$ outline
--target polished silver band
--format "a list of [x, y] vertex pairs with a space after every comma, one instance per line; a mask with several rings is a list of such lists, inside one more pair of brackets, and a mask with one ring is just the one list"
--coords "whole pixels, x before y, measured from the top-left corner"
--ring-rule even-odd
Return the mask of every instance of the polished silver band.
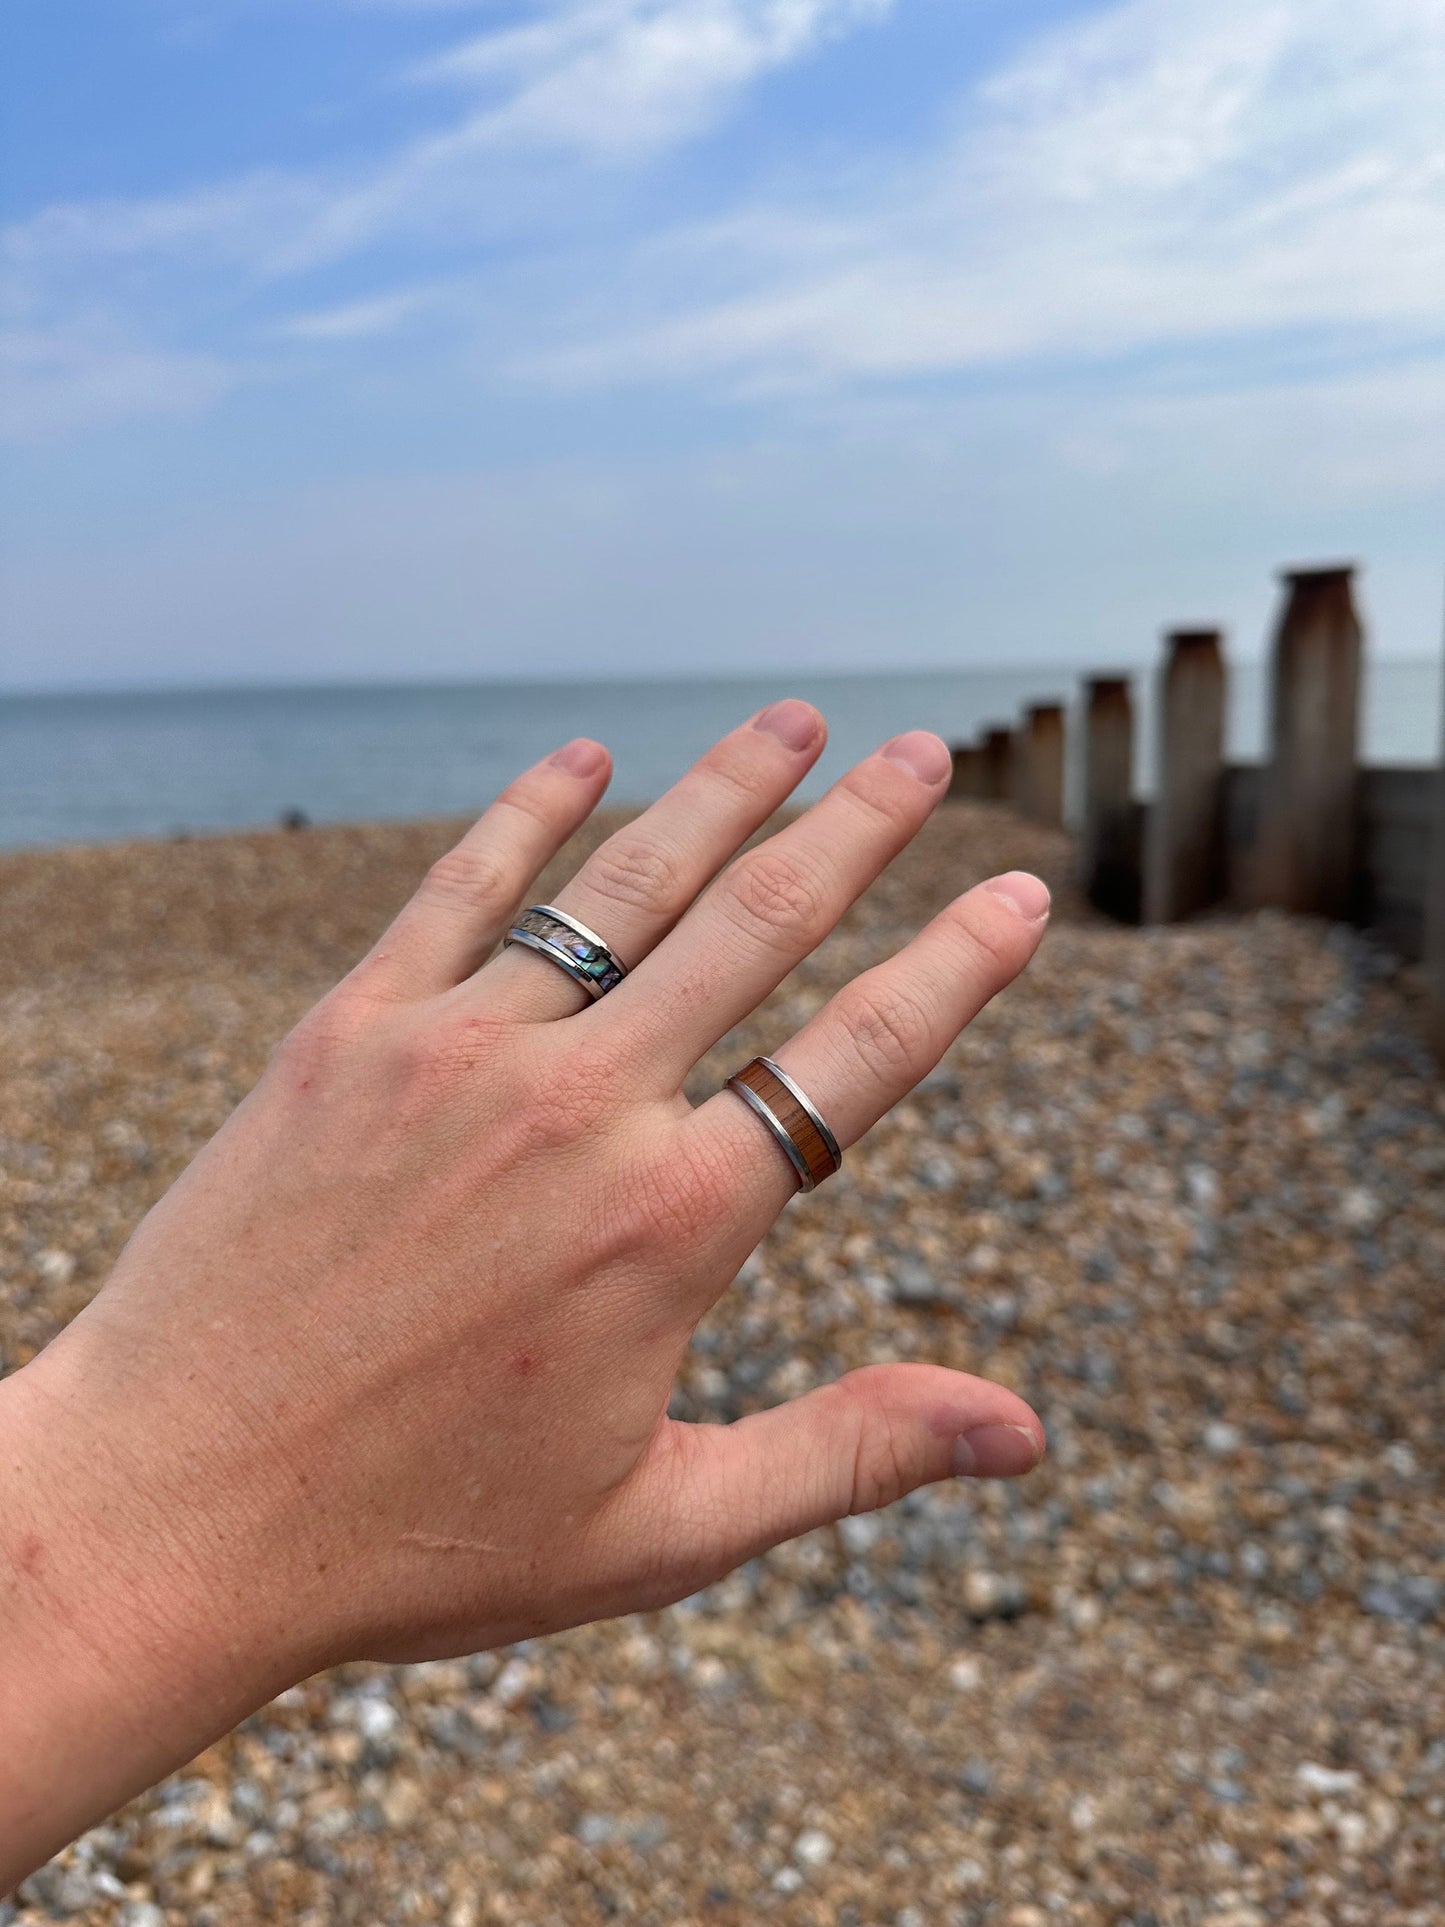
[[504, 946], [516, 945], [528, 948], [560, 967], [582, 987], [595, 1002], [623, 980], [626, 970], [602, 938], [573, 916], [550, 905], [532, 905], [525, 910], [504, 938]]
[[727, 1088], [733, 1090], [753, 1111], [765, 1125], [786, 1155], [798, 1176], [802, 1191], [810, 1191], [815, 1188], [815, 1181], [806, 1160], [788, 1132], [759, 1096], [744, 1084], [729, 1079]]

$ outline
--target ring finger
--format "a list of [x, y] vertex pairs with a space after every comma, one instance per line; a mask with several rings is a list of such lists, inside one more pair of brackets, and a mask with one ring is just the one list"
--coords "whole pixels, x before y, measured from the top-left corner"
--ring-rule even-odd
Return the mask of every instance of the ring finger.
[[[817, 1106], [843, 1148], [853, 1143], [922, 1079], [984, 1006], [1022, 971], [1041, 941], [1049, 914], [1049, 892], [1037, 878], [1017, 871], [980, 884], [950, 904], [892, 958], [853, 979], [775, 1053], [776, 1061]], [[734, 1092], [725, 1089], [704, 1102], [682, 1126], [701, 1138], [697, 1148], [704, 1169], [727, 1168], [746, 1175], [738, 1191], [759, 1235], [798, 1186], [792, 1167], [766, 1127]]]
[[[773, 704], [712, 747], [664, 796], [603, 843], [554, 899], [555, 905], [597, 932], [625, 967], [635, 965], [662, 938], [739, 846], [775, 812], [817, 760], [827, 736], [820, 712], [803, 701], [788, 699]], [[586, 1008], [589, 995], [560, 969], [523, 948], [506, 949], [464, 986], [464, 995], [483, 987], [489, 1001], [516, 1017], [551, 1020]]]

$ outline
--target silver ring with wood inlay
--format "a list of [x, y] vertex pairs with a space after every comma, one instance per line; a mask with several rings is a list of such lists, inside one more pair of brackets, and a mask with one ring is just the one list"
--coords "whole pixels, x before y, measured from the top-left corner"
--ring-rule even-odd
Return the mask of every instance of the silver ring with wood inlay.
[[547, 958], [574, 979], [595, 1002], [622, 981], [627, 971], [603, 939], [573, 916], [551, 905], [529, 905], [505, 936], [504, 946], [524, 946]]
[[842, 1154], [837, 1140], [816, 1107], [793, 1079], [768, 1057], [759, 1056], [728, 1078], [725, 1085], [743, 1099], [761, 1120], [789, 1159], [804, 1191], [810, 1191], [842, 1166]]

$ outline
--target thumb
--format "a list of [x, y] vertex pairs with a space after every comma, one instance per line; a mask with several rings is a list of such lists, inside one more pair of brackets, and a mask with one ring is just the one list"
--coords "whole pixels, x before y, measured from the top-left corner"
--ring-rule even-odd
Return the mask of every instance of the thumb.
[[678, 1425], [671, 1460], [669, 1523], [673, 1546], [687, 1565], [719, 1575], [765, 1549], [845, 1516], [886, 1506], [921, 1485], [955, 1476], [1014, 1478], [1035, 1468], [1046, 1449], [1042, 1424], [1023, 1399], [997, 1384], [936, 1366], [900, 1363], [864, 1368], [800, 1398], [725, 1426]]

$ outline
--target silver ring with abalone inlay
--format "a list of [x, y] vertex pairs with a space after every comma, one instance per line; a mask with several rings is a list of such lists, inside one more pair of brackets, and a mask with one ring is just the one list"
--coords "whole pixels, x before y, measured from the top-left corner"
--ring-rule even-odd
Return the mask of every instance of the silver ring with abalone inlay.
[[504, 938], [504, 946], [516, 945], [529, 948], [561, 968], [580, 985], [595, 1002], [621, 982], [627, 970], [600, 936], [568, 913], [550, 905], [533, 905], [526, 908]]

